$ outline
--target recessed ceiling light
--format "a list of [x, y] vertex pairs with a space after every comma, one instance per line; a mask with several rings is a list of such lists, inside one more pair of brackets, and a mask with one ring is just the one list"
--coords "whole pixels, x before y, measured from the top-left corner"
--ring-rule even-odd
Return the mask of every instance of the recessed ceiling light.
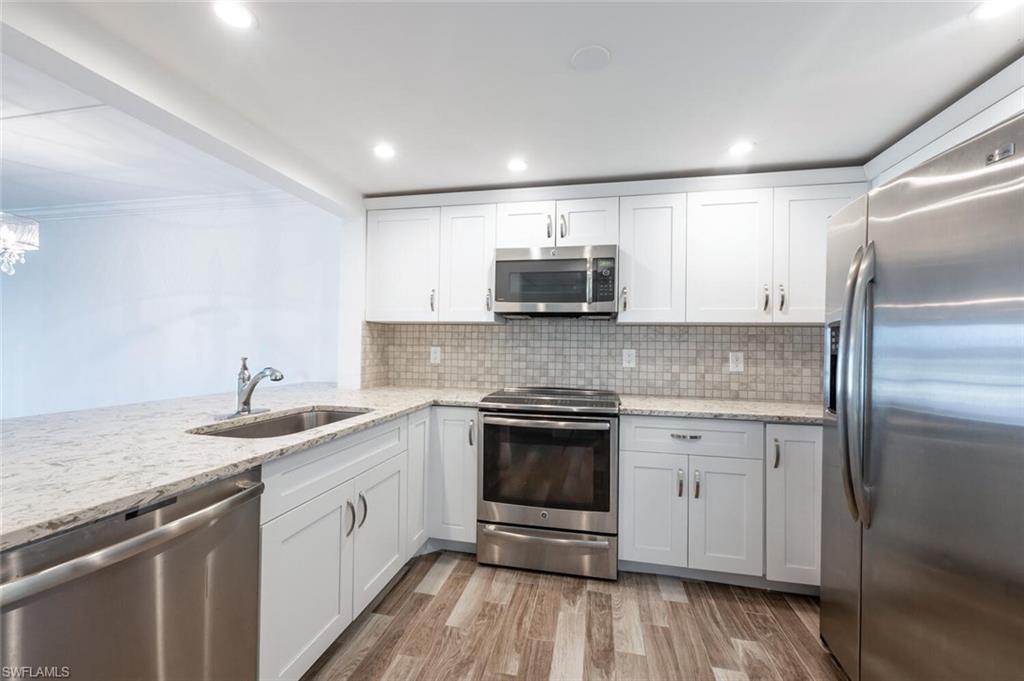
[[528, 166], [525, 160], [519, 157], [510, 159], [507, 165], [508, 170], [514, 172], [522, 172], [526, 170]]
[[598, 45], [589, 45], [578, 49], [572, 56], [570, 61], [572, 66], [576, 71], [585, 72], [593, 72], [602, 70], [610, 63], [610, 51], [605, 47]]
[[243, 3], [227, 0], [219, 0], [213, 4], [214, 11], [221, 20], [233, 28], [244, 29], [252, 28], [256, 23], [255, 15]]
[[1022, 0], [987, 0], [975, 7], [970, 14], [971, 18], [981, 21], [992, 19], [1009, 13], [1022, 4]]
[[729, 154], [734, 157], [743, 156], [750, 153], [754, 147], [754, 143], [748, 140], [737, 140], [729, 149]]
[[380, 142], [374, 146], [373, 151], [375, 156], [381, 159], [391, 159], [396, 155], [396, 151], [393, 145], [386, 142]]

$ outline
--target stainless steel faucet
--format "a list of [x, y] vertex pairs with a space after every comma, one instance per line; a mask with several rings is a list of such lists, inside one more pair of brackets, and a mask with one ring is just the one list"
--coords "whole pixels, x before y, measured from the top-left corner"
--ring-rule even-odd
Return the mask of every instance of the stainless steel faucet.
[[247, 363], [247, 357], [242, 356], [241, 361], [241, 367], [238, 374], [237, 401], [237, 408], [235, 416], [254, 413], [261, 410], [253, 410], [251, 406], [251, 396], [259, 382], [266, 378], [276, 382], [284, 378], [283, 373], [272, 367], [266, 367], [254, 375], [250, 375]]

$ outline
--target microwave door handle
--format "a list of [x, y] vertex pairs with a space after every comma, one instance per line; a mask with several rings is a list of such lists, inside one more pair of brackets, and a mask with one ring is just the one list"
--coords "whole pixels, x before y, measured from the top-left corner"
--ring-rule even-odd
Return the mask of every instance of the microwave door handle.
[[522, 419], [487, 415], [483, 417], [483, 425], [490, 425], [544, 429], [567, 430], [584, 430], [607, 431], [611, 429], [611, 424], [607, 421], [563, 421], [532, 419]]

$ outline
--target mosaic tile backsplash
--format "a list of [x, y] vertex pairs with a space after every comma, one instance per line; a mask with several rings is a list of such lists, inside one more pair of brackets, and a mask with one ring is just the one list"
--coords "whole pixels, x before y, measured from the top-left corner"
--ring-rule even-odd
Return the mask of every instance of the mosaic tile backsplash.
[[[821, 327], [620, 325], [608, 320], [532, 319], [493, 325], [449, 324], [365, 324], [363, 339], [363, 387], [386, 385], [441, 387], [491, 387], [534, 385], [611, 389], [623, 393], [718, 399], [743, 399], [818, 402], [821, 394], [822, 336]], [[744, 353], [744, 372], [729, 373], [729, 351]], [[636, 349], [636, 368], [622, 367], [622, 350]], [[429, 361], [431, 345], [441, 347], [441, 363], [433, 366]]]

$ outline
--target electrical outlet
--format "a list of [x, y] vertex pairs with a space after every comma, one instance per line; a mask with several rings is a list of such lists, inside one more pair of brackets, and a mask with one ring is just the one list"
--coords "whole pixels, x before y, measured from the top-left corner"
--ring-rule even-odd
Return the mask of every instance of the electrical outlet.
[[622, 356], [622, 366], [625, 368], [635, 368], [637, 365], [637, 355], [635, 349], [624, 349]]
[[741, 352], [729, 352], [729, 372], [744, 372], [744, 354]]
[[438, 346], [432, 346], [430, 349], [430, 364], [441, 364], [441, 348]]

